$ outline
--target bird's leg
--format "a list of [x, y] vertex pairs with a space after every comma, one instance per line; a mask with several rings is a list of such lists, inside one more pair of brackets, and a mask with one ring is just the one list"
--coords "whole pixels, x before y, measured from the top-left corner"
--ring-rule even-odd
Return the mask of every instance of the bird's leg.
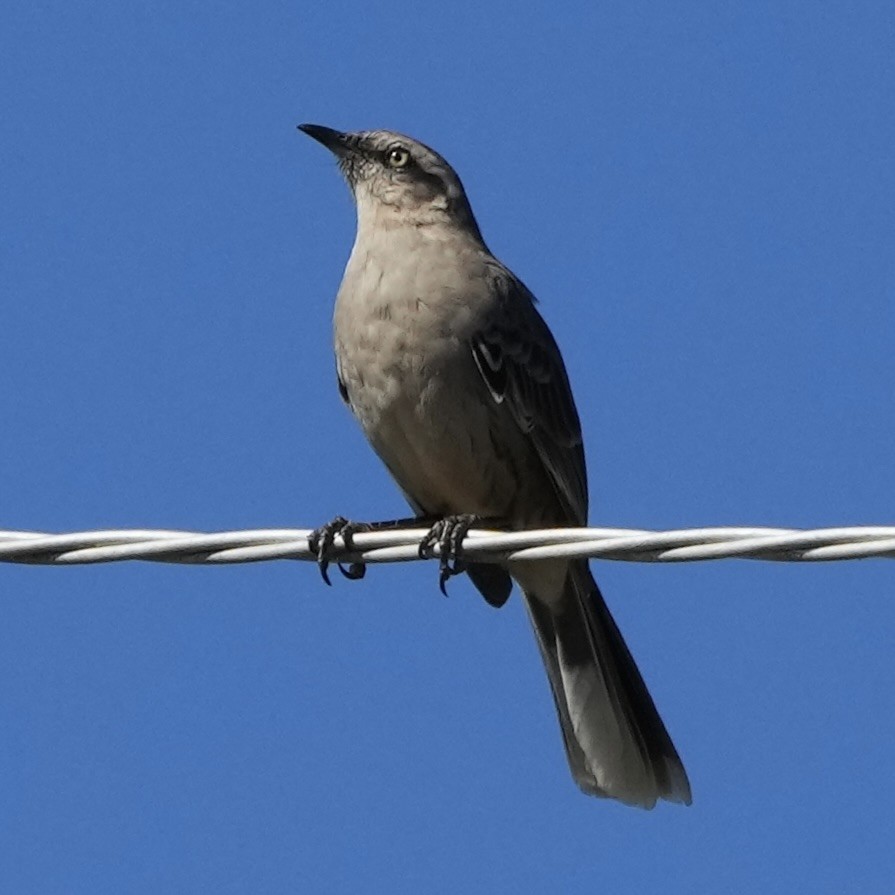
[[[332, 584], [327, 570], [332, 560], [332, 548], [336, 537], [341, 537], [346, 549], [351, 552], [354, 548], [353, 535], [363, 532], [385, 530], [409, 527], [430, 526], [437, 517], [416, 517], [376, 522], [353, 522], [341, 516], [336, 516], [333, 520], [314, 530], [308, 538], [309, 548], [316, 556], [321, 575], [327, 586]], [[338, 561], [338, 568], [343, 575], [350, 580], [358, 580], [364, 577], [366, 569], [365, 563], [355, 562], [346, 567]]]
[[451, 578], [466, 571], [467, 566], [462, 557], [462, 543], [470, 529], [483, 522], [494, 524], [496, 520], [470, 514], [459, 514], [441, 518], [433, 525], [420, 543], [419, 556], [424, 559], [435, 558], [437, 547], [439, 558], [439, 588], [446, 597], [446, 583]]

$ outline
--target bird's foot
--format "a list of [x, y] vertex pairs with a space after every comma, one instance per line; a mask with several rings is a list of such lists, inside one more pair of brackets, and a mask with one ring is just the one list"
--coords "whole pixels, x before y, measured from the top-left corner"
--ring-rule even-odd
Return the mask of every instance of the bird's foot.
[[473, 526], [483, 521], [482, 517], [469, 514], [459, 514], [445, 517], [436, 522], [422, 540], [419, 547], [419, 557], [425, 559], [435, 558], [437, 552], [439, 559], [439, 589], [447, 597], [446, 585], [449, 579], [466, 571], [467, 565], [462, 558], [462, 543], [468, 532]]
[[[308, 539], [309, 550], [316, 555], [319, 570], [325, 583], [331, 585], [328, 569], [332, 561], [333, 546], [336, 537], [340, 537], [348, 551], [354, 550], [353, 536], [358, 533], [371, 530], [373, 526], [368, 523], [360, 523], [352, 522], [341, 516], [337, 516], [331, 521], [313, 531]], [[345, 566], [340, 562], [336, 562], [340, 572], [350, 580], [358, 580], [364, 577], [366, 570], [365, 563], [355, 562]]]

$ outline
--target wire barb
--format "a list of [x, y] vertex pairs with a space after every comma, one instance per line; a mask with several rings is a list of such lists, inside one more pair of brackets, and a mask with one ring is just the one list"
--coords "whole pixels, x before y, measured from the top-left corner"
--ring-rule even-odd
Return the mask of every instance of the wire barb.
[[[505, 532], [470, 529], [462, 543], [462, 557], [480, 562], [533, 561], [542, 559], [583, 557], [632, 562], [689, 562], [730, 558], [809, 562], [869, 558], [895, 558], [895, 526], [865, 526], [806, 530], [771, 528], [721, 527], [657, 531], [610, 528], [575, 528]], [[63, 534], [0, 530], [0, 562], [52, 565], [87, 564], [131, 560], [208, 565], [256, 562], [278, 559], [318, 561], [308, 544], [312, 529], [262, 529], [211, 533], [187, 531], [126, 529], [76, 532]], [[408, 528], [354, 533], [351, 551], [337, 535], [331, 555], [334, 561], [365, 564], [419, 560], [420, 529]], [[439, 546], [432, 553], [439, 557]]]

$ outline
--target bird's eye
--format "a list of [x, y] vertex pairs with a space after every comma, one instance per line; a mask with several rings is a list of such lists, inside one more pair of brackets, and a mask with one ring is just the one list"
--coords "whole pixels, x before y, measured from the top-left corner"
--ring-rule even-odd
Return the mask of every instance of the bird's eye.
[[389, 166], [395, 169], [400, 169], [406, 167], [410, 161], [410, 153], [406, 148], [399, 146], [395, 146], [388, 150], [386, 154], [386, 159]]

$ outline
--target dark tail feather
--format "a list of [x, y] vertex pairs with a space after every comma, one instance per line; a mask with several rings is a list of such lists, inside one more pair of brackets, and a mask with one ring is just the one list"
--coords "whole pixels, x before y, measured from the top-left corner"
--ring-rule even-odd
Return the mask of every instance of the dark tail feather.
[[496, 608], [502, 607], [509, 597], [512, 589], [512, 581], [507, 571], [494, 563], [468, 564], [467, 572], [470, 579], [489, 604]]
[[659, 798], [690, 804], [691, 792], [686, 772], [632, 657], [584, 560], [571, 563], [561, 597], [550, 599], [526, 591], [526, 600], [553, 692], [570, 766], [577, 783], [586, 792], [651, 809]]

